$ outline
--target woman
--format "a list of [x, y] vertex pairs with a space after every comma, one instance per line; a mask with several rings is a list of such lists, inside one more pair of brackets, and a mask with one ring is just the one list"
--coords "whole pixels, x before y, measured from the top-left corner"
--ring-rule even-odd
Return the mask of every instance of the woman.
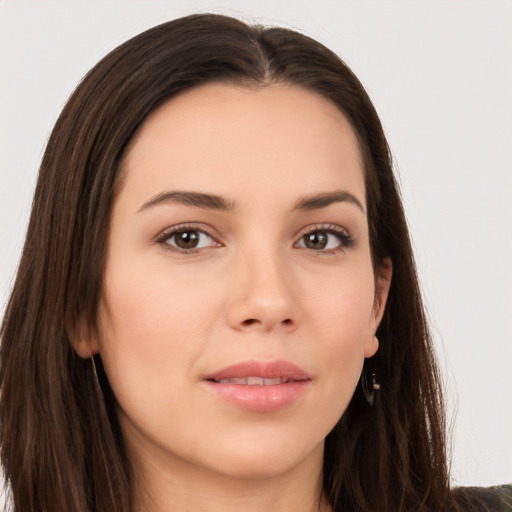
[[43, 158], [24, 252], [2, 329], [1, 431], [2, 463], [13, 494], [14, 511], [307, 510], [469, 510], [469, 504], [450, 493], [445, 452], [445, 428], [439, 378], [420, 297], [409, 238], [382, 127], [367, 95], [356, 77], [332, 52], [309, 38], [281, 28], [251, 27], [225, 16], [196, 15], [158, 26], [123, 44], [92, 69], [73, 94], [57, 122]]

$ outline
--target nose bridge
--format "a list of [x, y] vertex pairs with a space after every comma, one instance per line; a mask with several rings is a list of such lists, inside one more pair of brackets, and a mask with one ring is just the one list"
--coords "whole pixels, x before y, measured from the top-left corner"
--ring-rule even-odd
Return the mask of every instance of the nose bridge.
[[298, 323], [299, 310], [294, 291], [292, 270], [287, 262], [286, 253], [275, 243], [251, 244], [240, 250], [233, 274], [233, 294], [230, 309], [230, 321], [234, 327], [270, 330], [279, 326], [289, 329]]

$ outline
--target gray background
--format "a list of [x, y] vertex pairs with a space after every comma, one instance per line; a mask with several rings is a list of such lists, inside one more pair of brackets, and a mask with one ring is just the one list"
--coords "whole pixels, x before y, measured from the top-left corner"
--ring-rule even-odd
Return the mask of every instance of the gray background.
[[23, 242], [37, 170], [48, 134], [69, 94], [84, 73], [106, 53], [127, 38], [158, 23], [193, 12], [223, 12], [246, 19], [298, 28], [332, 48], [351, 66], [367, 88], [381, 115], [395, 159], [417, 256], [422, 285], [447, 386], [449, 421], [453, 434], [452, 482], [456, 485], [487, 485], [512, 481], [512, 340], [510, 324], [512, 317], [512, 153], [512, 2], [505, 0], [411, 2], [407, 1], [221, 1], [13, 1], [0, 1], [0, 266], [0, 312], [5, 306]]

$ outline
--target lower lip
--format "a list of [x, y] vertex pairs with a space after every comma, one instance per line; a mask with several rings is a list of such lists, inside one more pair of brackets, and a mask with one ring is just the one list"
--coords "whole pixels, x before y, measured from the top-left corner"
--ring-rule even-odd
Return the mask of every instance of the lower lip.
[[221, 383], [213, 381], [205, 381], [208, 387], [219, 396], [229, 402], [243, 409], [258, 412], [273, 412], [284, 408], [295, 402], [306, 390], [312, 381], [303, 379], [302, 381], [293, 381], [276, 385], [245, 385], [226, 383]]

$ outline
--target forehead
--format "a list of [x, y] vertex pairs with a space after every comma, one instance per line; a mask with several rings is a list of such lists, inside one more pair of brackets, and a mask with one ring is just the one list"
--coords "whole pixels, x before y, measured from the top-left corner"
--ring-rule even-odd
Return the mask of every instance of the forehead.
[[154, 112], [143, 124], [134, 138], [124, 159], [125, 187], [140, 194], [154, 194], [159, 189], [192, 189], [205, 192], [227, 195], [245, 190], [270, 192], [280, 187], [299, 195], [349, 186], [364, 204], [364, 181], [362, 161], [356, 136], [347, 119], [333, 103], [317, 94], [295, 86], [275, 84], [252, 89], [225, 84], [208, 84], [187, 91], [170, 100]]

